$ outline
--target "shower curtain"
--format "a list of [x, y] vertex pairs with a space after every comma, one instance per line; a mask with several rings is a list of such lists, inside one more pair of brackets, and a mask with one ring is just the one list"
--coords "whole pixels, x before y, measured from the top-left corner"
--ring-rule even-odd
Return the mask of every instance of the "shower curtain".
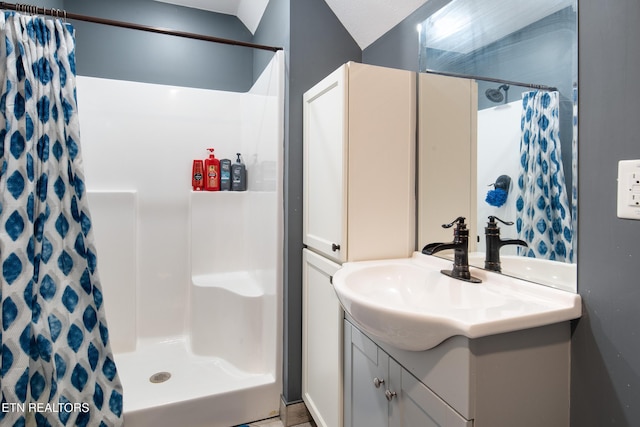
[[578, 174], [577, 168], [578, 150], [578, 96], [577, 83], [574, 83], [572, 93], [573, 105], [572, 124], [573, 128], [572, 139], [572, 197], [571, 201], [572, 205], [572, 229], [574, 233], [572, 244], [573, 250], [573, 260], [577, 259], [577, 245], [578, 236], [575, 232], [577, 230], [578, 212], [577, 196], [578, 192], [577, 186], [578, 186], [577, 180]]
[[571, 213], [561, 158], [561, 149], [559, 135], [559, 92], [532, 91], [523, 93], [520, 149], [519, 196], [516, 202], [516, 225], [519, 238], [526, 241], [530, 247], [518, 249], [520, 254], [532, 257], [571, 262], [573, 257], [572, 242], [573, 238]]
[[109, 344], [101, 288], [96, 266], [97, 262], [84, 182], [75, 91], [75, 44], [73, 27], [61, 21], [0, 12], [0, 31], [5, 41], [0, 46], [0, 249], [2, 314], [0, 376], [0, 426], [122, 426], [122, 388]]

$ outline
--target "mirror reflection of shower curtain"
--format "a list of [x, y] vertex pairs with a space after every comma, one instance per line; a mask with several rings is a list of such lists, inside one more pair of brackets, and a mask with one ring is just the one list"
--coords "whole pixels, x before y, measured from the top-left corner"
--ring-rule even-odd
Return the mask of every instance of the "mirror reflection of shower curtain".
[[0, 413], [0, 424], [9, 426], [122, 425], [122, 389], [110, 347], [84, 180], [76, 99], [74, 28], [62, 21], [22, 15], [11, 12], [0, 12], [0, 32], [3, 42], [0, 59], [0, 222], [2, 229], [0, 236], [0, 296], [2, 311], [0, 389], [3, 409]]
[[572, 182], [572, 196], [571, 200], [572, 206], [572, 221], [573, 239], [572, 243], [573, 251], [572, 261], [577, 261], [577, 244], [578, 236], [577, 232], [578, 210], [577, 198], [578, 190], [578, 164], [577, 166], [578, 158], [578, 92], [577, 83], [574, 83], [572, 91], [573, 106], [572, 123]]
[[559, 92], [530, 91], [523, 93], [520, 150], [519, 196], [516, 203], [516, 226], [518, 237], [528, 243], [530, 247], [520, 249], [519, 254], [531, 257], [571, 262], [573, 258], [572, 242], [573, 238], [571, 212], [562, 163], [559, 133]]

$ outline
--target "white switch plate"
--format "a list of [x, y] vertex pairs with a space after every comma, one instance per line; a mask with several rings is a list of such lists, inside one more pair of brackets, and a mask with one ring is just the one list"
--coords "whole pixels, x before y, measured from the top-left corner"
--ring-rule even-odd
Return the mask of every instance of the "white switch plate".
[[623, 160], [618, 162], [618, 184], [617, 207], [617, 217], [622, 218], [640, 220], [640, 160]]

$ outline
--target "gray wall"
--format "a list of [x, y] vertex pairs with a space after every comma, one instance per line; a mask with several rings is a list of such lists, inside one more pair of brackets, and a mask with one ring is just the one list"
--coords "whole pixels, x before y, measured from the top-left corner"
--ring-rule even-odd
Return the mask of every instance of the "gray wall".
[[[71, 21], [76, 29], [77, 55], [77, 74], [88, 76], [171, 85], [187, 85], [193, 87], [244, 92], [251, 87], [253, 80], [253, 53], [252, 49], [181, 38], [77, 21]], [[65, 9], [69, 12], [134, 23], [251, 42], [252, 34], [236, 17], [197, 10], [149, 0], [64, 0]]]
[[302, 96], [307, 90], [345, 62], [361, 60], [361, 50], [323, 0], [290, 0], [290, 24], [291, 27], [289, 65], [288, 122], [287, 126], [288, 138], [285, 148], [285, 306], [284, 388], [283, 395], [287, 402], [293, 402], [301, 399], [302, 264], [302, 141], [303, 127]]
[[[273, 56], [272, 51], [254, 49], [213, 43], [114, 27], [74, 20], [69, 20], [76, 30], [76, 52], [78, 75], [152, 83], [241, 92], [247, 91], [260, 75]], [[278, 0], [271, 1], [255, 34], [251, 33], [237, 17], [147, 0], [32, 0], [28, 4], [49, 8], [65, 10], [73, 13], [211, 36], [278, 47], [288, 47], [289, 36], [288, 15], [288, 1]]]
[[[40, 7], [44, 7], [50, 9], [64, 9], [64, 0], [36, 0], [27, 3], [33, 5]], [[28, 2], [14, 1], [10, 1], [6, 3], [19, 4], [24, 4]]]
[[[258, 27], [255, 32], [252, 43], [273, 46], [283, 47], [285, 52], [285, 62], [288, 57], [290, 49], [290, 25], [289, 0], [270, 0], [260, 22]], [[253, 50], [254, 62], [253, 66], [254, 72], [254, 81], [260, 75], [273, 56], [270, 51]]]
[[[615, 2], [604, 2], [600, 0], [580, 0], [578, 13], [579, 31], [579, 210], [578, 289], [584, 304], [584, 315], [574, 326], [572, 346], [571, 426], [576, 427], [637, 426], [640, 422], [640, 283], [636, 272], [640, 251], [640, 222], [616, 218], [616, 189], [617, 161], [640, 158], [640, 123], [637, 104], [640, 97], [640, 47], [640, 3], [636, 0], [619, 0]], [[363, 61], [417, 71], [417, 39], [414, 26], [437, 9], [432, 0], [363, 52]]]
[[578, 288], [584, 302], [584, 313], [574, 332], [572, 354], [572, 427], [635, 426], [640, 425], [640, 281], [637, 273], [640, 256], [640, 222], [616, 218], [616, 194], [617, 162], [621, 159], [640, 159], [640, 116], [638, 112], [640, 56], [640, 2], [633, 0], [606, 2], [599, 0], [580, 0], [579, 11], [579, 238]]

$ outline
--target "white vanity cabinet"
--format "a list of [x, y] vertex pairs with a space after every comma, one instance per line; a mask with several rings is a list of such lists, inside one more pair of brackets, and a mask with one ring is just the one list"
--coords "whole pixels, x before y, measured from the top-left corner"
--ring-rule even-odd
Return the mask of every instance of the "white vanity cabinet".
[[345, 400], [344, 427], [470, 427], [474, 424], [459, 414], [372, 341], [350, 323], [345, 320], [345, 379], [344, 392]]
[[415, 184], [416, 76], [413, 72], [349, 62], [336, 70], [304, 94], [304, 161], [303, 240], [308, 247], [338, 262], [410, 256], [415, 246]]
[[[344, 324], [344, 427], [386, 426], [393, 427], [462, 427], [569, 427], [570, 323], [566, 322], [474, 339], [458, 336], [451, 337], [432, 349], [424, 351], [406, 351], [372, 340], [357, 328], [347, 314]], [[385, 393], [391, 398], [388, 402]]]

